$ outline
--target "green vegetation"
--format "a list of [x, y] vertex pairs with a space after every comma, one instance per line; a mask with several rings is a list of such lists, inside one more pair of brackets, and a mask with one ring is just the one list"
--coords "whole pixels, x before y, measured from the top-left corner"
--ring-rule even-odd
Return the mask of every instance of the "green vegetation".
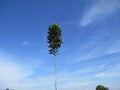
[[96, 88], [96, 90], [108, 90], [110, 89], [101, 85], [98, 85]]

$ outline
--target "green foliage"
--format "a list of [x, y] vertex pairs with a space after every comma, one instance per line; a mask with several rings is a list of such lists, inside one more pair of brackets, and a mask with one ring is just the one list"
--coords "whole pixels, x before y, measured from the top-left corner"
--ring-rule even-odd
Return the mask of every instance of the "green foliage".
[[47, 38], [49, 45], [50, 51], [49, 49], [50, 54], [52, 54], [56, 56], [57, 52], [58, 52], [58, 48], [60, 48], [62, 43], [61, 32], [62, 32], [60, 26], [57, 24], [53, 24], [49, 26], [48, 31], [49, 29], [48, 33], [48, 37]]
[[110, 90], [108, 88], [101, 85], [98, 85], [96, 88], [96, 90]]

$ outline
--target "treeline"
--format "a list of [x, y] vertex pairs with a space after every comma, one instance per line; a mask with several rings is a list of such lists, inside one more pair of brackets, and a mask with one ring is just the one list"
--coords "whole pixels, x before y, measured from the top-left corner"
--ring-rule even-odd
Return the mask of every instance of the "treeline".
[[6, 88], [6, 90], [14, 90], [16, 89], [12, 89]]
[[[96, 88], [96, 90], [111, 90], [109, 88], [102, 85], [98, 85]], [[15, 90], [13, 89], [5, 88], [7, 89], [5, 90]]]

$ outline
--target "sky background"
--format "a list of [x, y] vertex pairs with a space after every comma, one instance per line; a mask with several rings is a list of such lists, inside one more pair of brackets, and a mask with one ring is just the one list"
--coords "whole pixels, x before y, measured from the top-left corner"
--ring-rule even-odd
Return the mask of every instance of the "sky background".
[[62, 31], [63, 44], [62, 45], [57, 56], [58, 72], [58, 80], [59, 80], [58, 84], [59, 90], [95, 90], [96, 86], [100, 84], [105, 86], [112, 90], [120, 90], [120, 29], [120, 0], [0, 0], [0, 90], [4, 90], [7, 88], [18, 90], [54, 90], [54, 82], [55, 80], [53, 55], [50, 55], [48, 51], [47, 36], [48, 28], [50, 24], [57, 23], [61, 25]]

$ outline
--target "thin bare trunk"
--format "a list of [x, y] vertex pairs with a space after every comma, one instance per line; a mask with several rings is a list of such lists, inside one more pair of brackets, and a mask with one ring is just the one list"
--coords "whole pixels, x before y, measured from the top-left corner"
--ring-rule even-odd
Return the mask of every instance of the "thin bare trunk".
[[54, 54], [54, 59], [55, 71], [55, 90], [58, 90], [58, 84], [57, 86], [58, 80], [57, 69], [56, 56]]

